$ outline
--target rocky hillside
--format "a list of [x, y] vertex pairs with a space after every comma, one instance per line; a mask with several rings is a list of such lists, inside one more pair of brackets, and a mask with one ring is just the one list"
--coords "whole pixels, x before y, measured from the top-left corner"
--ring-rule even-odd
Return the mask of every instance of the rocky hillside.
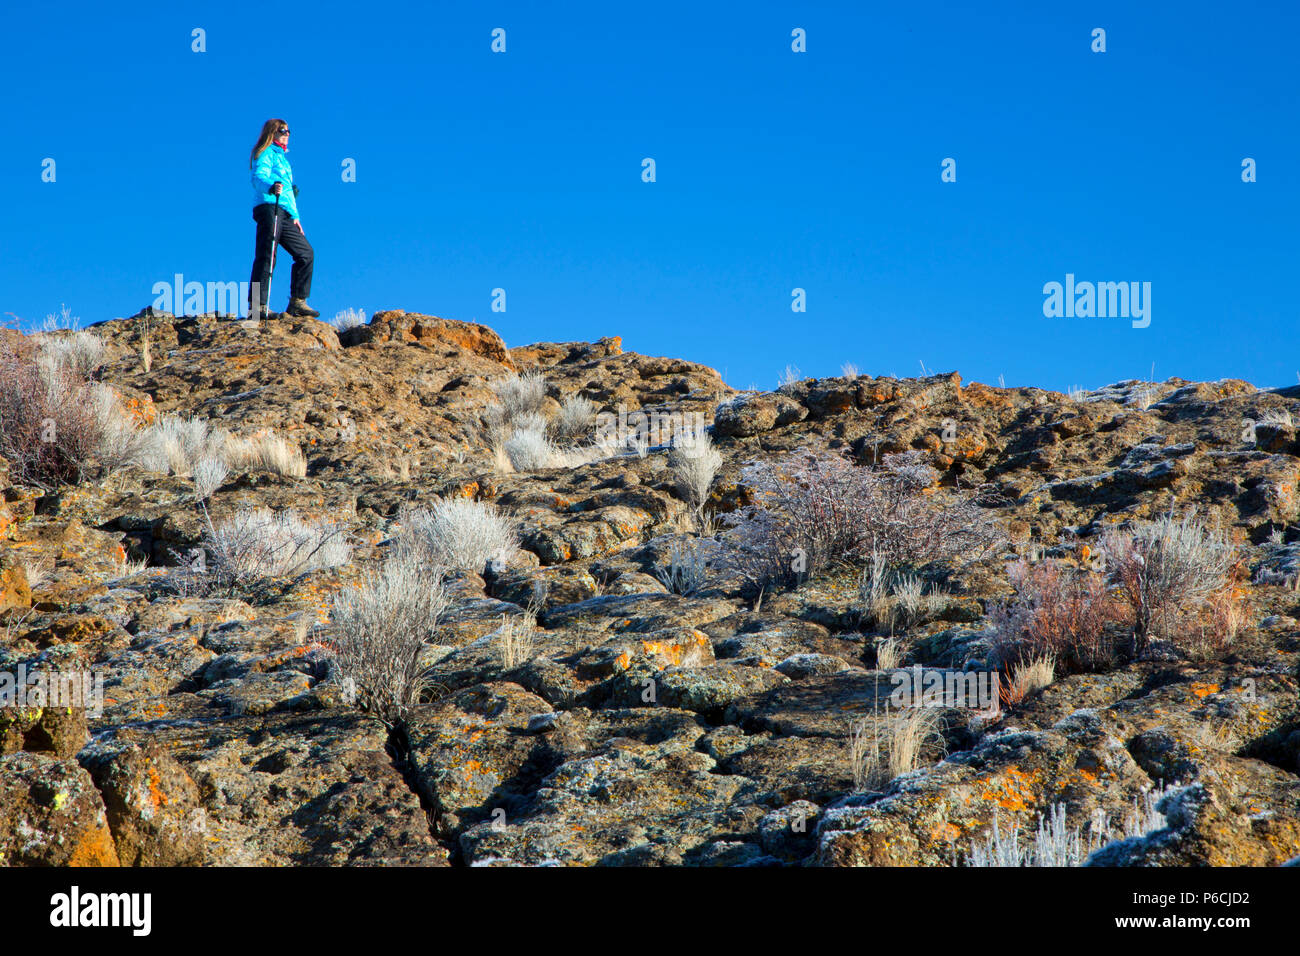
[[[103, 713], [39, 706], [0, 709], [0, 856], [7, 864], [378, 865], [962, 865], [998, 823], [1031, 832], [1055, 812], [1084, 834], [1101, 813], [1118, 822], [1162, 787], [1161, 820], [1093, 856], [1093, 863], [1278, 865], [1300, 854], [1300, 543], [1300, 443], [1291, 420], [1299, 399], [1240, 381], [1124, 383], [1081, 395], [964, 383], [957, 373], [903, 380], [867, 377], [805, 380], [765, 394], [734, 393], [710, 367], [624, 351], [621, 339], [509, 347], [488, 327], [391, 310], [341, 334], [324, 322], [140, 315], [93, 326], [106, 348], [97, 374], [141, 426], [169, 413], [199, 417], [245, 437], [273, 431], [302, 449], [306, 476], [235, 468], [200, 505], [193, 477], [124, 466], [59, 488], [20, 483], [0, 460], [0, 670], [85, 670], [103, 674]], [[999, 604], [1015, 598], [1008, 567], [1021, 557], [1086, 570], [1105, 532], [1191, 509], [1230, 536], [1238, 557], [1233, 633], [1204, 652], [1164, 640], [1101, 667], [1074, 669], [988, 713], [948, 707], [921, 741], [910, 772], [863, 782], [853, 736], [891, 691], [892, 665], [952, 671], [988, 669]], [[757, 500], [741, 469], [800, 451], [837, 451], [865, 470], [912, 449], [934, 470], [926, 496], [973, 495], [1002, 538], [987, 556], [918, 569], [929, 592], [922, 611], [886, 621], [867, 613], [851, 561], [759, 594], [719, 563], [693, 588], [665, 586], [675, 547], [727, 540], [729, 519]], [[456, 498], [487, 502], [519, 521], [522, 550], [506, 565], [456, 573], [451, 604], [423, 651], [430, 689], [396, 727], [356, 707], [332, 662], [331, 598], [378, 566], [402, 532], [405, 509]], [[723, 459], [698, 531], [664, 446], [624, 448], [529, 472], [503, 467], [488, 426], [497, 382], [530, 369], [546, 375], [545, 417], [579, 394], [605, 411], [703, 418]], [[246, 586], [216, 586], [180, 563], [203, 553], [206, 529], [253, 505], [341, 526], [352, 548], [348, 562]], [[526, 654], [504, 652], [504, 623], [536, 617]]]

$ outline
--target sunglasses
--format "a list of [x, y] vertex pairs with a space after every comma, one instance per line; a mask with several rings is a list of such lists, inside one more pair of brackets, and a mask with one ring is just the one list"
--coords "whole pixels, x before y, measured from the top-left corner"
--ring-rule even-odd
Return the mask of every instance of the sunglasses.
[[276, 135], [286, 135], [290, 134], [290, 129], [286, 127], [278, 130]]

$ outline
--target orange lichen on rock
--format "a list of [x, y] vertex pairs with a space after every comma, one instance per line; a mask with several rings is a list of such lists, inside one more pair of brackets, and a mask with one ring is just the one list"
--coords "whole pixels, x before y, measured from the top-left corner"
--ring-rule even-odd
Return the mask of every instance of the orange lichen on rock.
[[161, 778], [156, 767], [151, 762], [148, 767], [148, 778], [149, 800], [153, 808], [160, 808], [170, 802], [160, 786]]
[[97, 826], [80, 835], [67, 862], [68, 867], [119, 867], [120, 862], [111, 833], [107, 826]]
[[988, 781], [986, 787], [979, 795], [982, 800], [995, 802], [1004, 809], [1017, 812], [1027, 812], [1034, 801], [1034, 789], [1033, 784], [1038, 773], [1029, 774], [1010, 766], [1006, 771], [1004, 779], [1000, 781]]

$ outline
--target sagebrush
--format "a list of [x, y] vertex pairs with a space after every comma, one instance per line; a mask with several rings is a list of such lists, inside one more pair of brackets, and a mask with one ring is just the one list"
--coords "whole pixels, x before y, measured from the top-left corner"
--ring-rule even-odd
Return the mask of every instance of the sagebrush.
[[421, 652], [448, 605], [444, 570], [398, 556], [390, 558], [379, 572], [368, 574], [360, 585], [343, 590], [334, 597], [331, 609], [332, 635], [328, 642], [347, 695], [354, 696], [358, 706], [392, 727], [401, 722], [429, 684], [420, 661]]

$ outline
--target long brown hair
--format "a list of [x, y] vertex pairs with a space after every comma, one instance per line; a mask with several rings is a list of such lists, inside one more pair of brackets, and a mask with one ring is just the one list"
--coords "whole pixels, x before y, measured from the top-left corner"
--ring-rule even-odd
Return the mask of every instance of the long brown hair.
[[288, 125], [284, 119], [272, 118], [265, 122], [257, 141], [250, 154], [250, 169], [254, 166], [260, 153], [271, 144], [280, 130]]

